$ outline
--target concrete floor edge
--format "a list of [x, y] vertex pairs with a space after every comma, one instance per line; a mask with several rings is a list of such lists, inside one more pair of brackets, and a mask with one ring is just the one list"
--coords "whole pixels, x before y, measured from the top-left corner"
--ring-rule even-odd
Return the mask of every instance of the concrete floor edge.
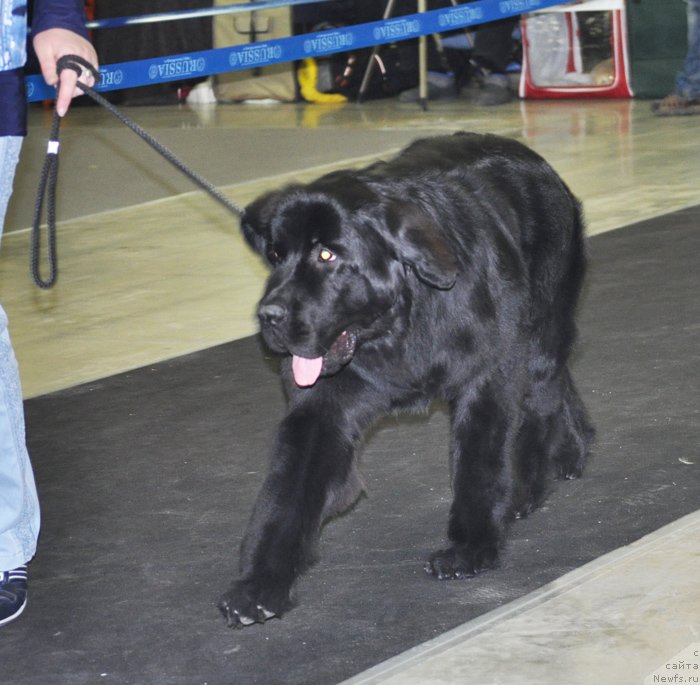
[[605, 573], [613, 573], [622, 562], [641, 556], [651, 548], [658, 547], [690, 528], [700, 524], [700, 509], [695, 512], [669, 524], [626, 546], [617, 549], [577, 569], [525, 596], [451, 630], [429, 641], [414, 647], [343, 682], [338, 685], [368, 685], [381, 683], [387, 678], [398, 675], [415, 664], [436, 656], [454, 647], [466, 646], [468, 642], [488, 629], [545, 604], [584, 584], [592, 582]]

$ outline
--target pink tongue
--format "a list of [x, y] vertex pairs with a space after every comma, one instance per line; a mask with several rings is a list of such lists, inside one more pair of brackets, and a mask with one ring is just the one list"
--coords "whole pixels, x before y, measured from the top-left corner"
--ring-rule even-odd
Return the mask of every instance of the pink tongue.
[[321, 374], [323, 362], [323, 358], [308, 359], [301, 357], [293, 356], [292, 367], [294, 378], [297, 385], [301, 387], [308, 387], [314, 385]]

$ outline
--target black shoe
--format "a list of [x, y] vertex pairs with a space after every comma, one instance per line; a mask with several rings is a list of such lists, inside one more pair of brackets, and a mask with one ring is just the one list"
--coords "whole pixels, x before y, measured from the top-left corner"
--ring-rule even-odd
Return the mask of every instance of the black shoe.
[[480, 94], [476, 99], [476, 105], [487, 107], [501, 105], [511, 101], [513, 96], [509, 86], [508, 77], [504, 74], [490, 74], [485, 77]]
[[[454, 80], [450, 75], [429, 73], [427, 81], [427, 100], [434, 100], [448, 98], [456, 98], [457, 94]], [[417, 102], [420, 98], [420, 87], [414, 87], [399, 94], [399, 101], [403, 103], [409, 103]]]
[[509, 76], [505, 74], [492, 74], [477, 73], [472, 81], [460, 91], [459, 97], [468, 101], [472, 104], [481, 107], [488, 107], [501, 105], [510, 102], [514, 97], [514, 91], [511, 87]]
[[0, 573], [0, 627], [19, 617], [26, 607], [27, 601], [28, 577], [26, 564], [10, 571]]

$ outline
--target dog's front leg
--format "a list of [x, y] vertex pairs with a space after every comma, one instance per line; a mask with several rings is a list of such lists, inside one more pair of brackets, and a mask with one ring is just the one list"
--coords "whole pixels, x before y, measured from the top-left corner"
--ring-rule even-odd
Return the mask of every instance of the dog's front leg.
[[337, 413], [328, 406], [308, 402], [292, 409], [280, 426], [270, 471], [258, 496], [242, 546], [239, 577], [220, 601], [220, 607], [230, 626], [241, 626], [264, 621], [272, 616], [280, 616], [292, 606], [290, 592], [295, 579], [313, 563], [316, 545], [323, 520], [354, 501], [361, 491], [361, 485], [353, 467], [354, 448], [351, 429], [338, 424]]

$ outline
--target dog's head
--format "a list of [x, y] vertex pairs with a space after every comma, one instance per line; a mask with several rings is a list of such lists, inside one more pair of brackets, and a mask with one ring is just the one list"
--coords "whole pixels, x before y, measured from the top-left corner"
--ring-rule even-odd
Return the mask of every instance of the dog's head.
[[301, 387], [313, 386], [321, 375], [333, 375], [351, 361], [358, 346], [367, 340], [386, 334], [386, 321], [408, 279], [417, 279], [421, 286], [447, 290], [453, 286], [457, 275], [456, 262], [441, 230], [431, 219], [408, 200], [382, 200], [366, 184], [348, 172], [337, 172], [306, 186], [292, 186], [263, 196], [246, 208], [242, 223], [243, 232], [250, 245], [267, 260], [272, 269], [258, 312], [263, 337], [272, 350], [293, 355], [292, 368], [295, 381]]

